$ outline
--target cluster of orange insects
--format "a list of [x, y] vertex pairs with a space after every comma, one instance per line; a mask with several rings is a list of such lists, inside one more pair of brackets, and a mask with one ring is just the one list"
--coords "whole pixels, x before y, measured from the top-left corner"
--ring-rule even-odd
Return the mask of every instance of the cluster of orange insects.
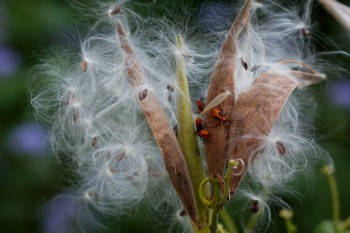
[[[196, 130], [195, 134], [202, 140], [205, 141], [209, 141], [209, 132], [203, 128], [205, 128], [205, 122], [199, 117], [197, 117], [196, 120]], [[226, 119], [226, 113], [224, 114], [223, 110], [221, 110], [217, 108], [213, 108], [212, 110], [211, 108], [211, 114], [212, 118], [218, 120], [216, 127], [221, 123], [226, 124], [228, 121], [230, 124], [230, 121]], [[204, 105], [205, 105], [201, 100], [197, 100], [196, 102], [197, 108], [198, 109], [197, 113], [202, 113], [204, 109]]]

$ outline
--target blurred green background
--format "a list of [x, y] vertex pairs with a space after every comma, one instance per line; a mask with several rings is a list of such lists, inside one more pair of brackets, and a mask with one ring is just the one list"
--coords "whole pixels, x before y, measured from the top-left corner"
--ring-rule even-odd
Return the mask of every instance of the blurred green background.
[[[47, 131], [44, 125], [37, 124], [30, 103], [30, 98], [26, 84], [29, 78], [28, 74], [31, 68], [46, 53], [47, 48], [65, 42], [67, 35], [76, 33], [76, 28], [73, 16], [78, 13], [65, 0], [0, 0], [0, 233], [32, 233], [36, 232], [49, 233], [57, 232], [57, 230], [46, 227], [50, 220], [44, 213], [44, 204], [58, 193], [62, 192], [68, 185], [64, 176], [64, 169], [58, 165], [56, 160], [50, 151], [50, 147], [46, 139]], [[335, 175], [338, 181], [341, 203], [341, 212], [342, 219], [350, 216], [350, 74], [344, 72], [340, 75], [331, 77], [326, 81], [314, 88], [318, 105], [316, 132], [315, 136], [332, 157], [336, 168]], [[291, 199], [292, 205], [296, 212], [295, 222], [299, 228], [299, 232], [312, 232], [315, 226], [323, 219], [331, 219], [331, 198], [325, 177], [317, 169], [316, 174], [310, 174], [310, 179], [303, 178], [300, 182], [298, 191], [302, 194], [301, 200]], [[335, 42], [340, 49], [350, 53], [350, 33], [343, 28], [320, 6], [316, 6], [316, 17], [314, 21], [318, 23], [317, 29]], [[142, 223], [124, 222], [124, 227], [129, 229], [129, 232], [142, 232]], [[342, 57], [333, 61], [345, 69], [349, 69], [349, 60]], [[207, 1], [189, 1], [185, 4], [195, 6], [200, 6]], [[277, 227], [277, 232], [283, 232], [283, 227]], [[111, 227], [107, 232], [118, 232]], [[350, 1], [341, 1], [349, 5]], [[78, 0], [83, 3], [88, 1]]]

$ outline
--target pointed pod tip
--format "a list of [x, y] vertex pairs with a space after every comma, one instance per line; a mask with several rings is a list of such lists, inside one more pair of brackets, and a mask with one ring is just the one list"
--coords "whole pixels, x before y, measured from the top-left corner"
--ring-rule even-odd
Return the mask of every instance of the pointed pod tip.
[[183, 47], [183, 42], [182, 37], [179, 33], [177, 36], [176, 43], [178, 48], [182, 49]]
[[324, 74], [320, 73], [310, 73], [299, 71], [291, 71], [291, 73], [295, 79], [299, 82], [298, 89], [299, 89], [315, 84], [320, 82], [326, 79], [328, 77]]
[[177, 39], [178, 41], [182, 41], [182, 37], [179, 33], [177, 36]]

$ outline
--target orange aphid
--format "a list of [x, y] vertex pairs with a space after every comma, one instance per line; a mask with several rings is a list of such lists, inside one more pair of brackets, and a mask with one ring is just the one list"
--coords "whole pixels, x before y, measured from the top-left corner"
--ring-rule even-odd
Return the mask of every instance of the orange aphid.
[[209, 139], [209, 132], [207, 130], [203, 130], [202, 128], [202, 130], [195, 132], [198, 137], [199, 135], [200, 139], [202, 139], [204, 141], [208, 139]]
[[216, 108], [214, 108], [211, 110], [211, 114], [212, 118], [218, 120], [219, 122], [216, 126], [216, 127], [222, 122], [224, 125], [227, 122], [231, 122], [224, 117], [227, 115], [222, 112], [224, 111]]
[[204, 129], [204, 123], [201, 118], [197, 117], [196, 120], [196, 128], [197, 132], [198, 132]]
[[198, 113], [201, 113], [204, 109], [204, 105], [205, 105], [200, 99], [196, 101], [196, 104], [198, 109]]

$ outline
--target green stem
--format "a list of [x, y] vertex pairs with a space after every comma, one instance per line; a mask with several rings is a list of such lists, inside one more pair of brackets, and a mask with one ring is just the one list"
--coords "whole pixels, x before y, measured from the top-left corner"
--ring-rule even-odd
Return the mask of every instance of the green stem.
[[257, 223], [258, 217], [259, 216], [253, 215], [250, 219], [247, 225], [246, 226], [246, 232], [249, 233], [253, 233]]
[[280, 211], [279, 215], [284, 219], [284, 223], [285, 223], [287, 229], [287, 233], [296, 233], [298, 232], [298, 228], [292, 223], [293, 213], [292, 211], [287, 209], [284, 209]]
[[221, 201], [220, 182], [217, 177], [211, 177], [211, 181], [213, 193], [214, 201], [213, 211], [212, 215], [211, 222], [209, 229], [210, 229], [210, 233], [217, 233], [218, 231], [218, 218], [221, 207], [221, 206], [218, 205]]
[[339, 224], [339, 228], [341, 231], [345, 230], [350, 227], [350, 218], [349, 216], [346, 220]]
[[232, 218], [230, 217], [229, 213], [225, 207], [221, 210], [220, 216], [225, 224], [226, 227], [230, 233], [238, 233], [237, 229]]
[[220, 223], [218, 226], [218, 233], [228, 233]]
[[210, 229], [210, 233], [217, 233], [218, 224], [218, 220], [219, 210], [218, 208], [215, 208], [213, 211], [211, 222], [211, 224], [209, 228]]
[[332, 197], [333, 213], [333, 221], [334, 227], [336, 232], [339, 232], [340, 214], [340, 206], [339, 195], [335, 177], [334, 177], [333, 173], [329, 173], [327, 176], [328, 181], [331, 192]]
[[[211, 176], [203, 179], [199, 185], [199, 197], [203, 205], [211, 209], [212, 209], [212, 216], [209, 228], [211, 233], [218, 233], [218, 220], [219, 214], [227, 200], [229, 199], [230, 189], [229, 187], [230, 179], [233, 168], [239, 165], [239, 161], [235, 160], [230, 160], [228, 164], [227, 174], [224, 176], [224, 180], [220, 177]], [[233, 222], [230, 218], [226, 210], [224, 210], [223, 215], [231, 233], [236, 233], [237, 231], [235, 226]], [[206, 190], [203, 189], [207, 183], [210, 183], [212, 188], [212, 195], [208, 197], [205, 193]], [[221, 194], [221, 183], [224, 182], [224, 190]]]
[[[201, 228], [206, 226], [208, 222], [208, 208], [201, 202], [199, 194], [199, 187], [202, 180], [205, 179], [205, 173], [202, 161], [200, 155], [195, 130], [189, 91], [186, 73], [186, 64], [183, 52], [184, 48], [181, 36], [179, 34], [176, 40], [177, 48], [179, 52], [176, 56], [176, 70], [180, 92], [178, 102], [178, 141], [184, 155], [189, 174], [194, 192], [194, 196], [199, 215], [198, 226], [196, 226]], [[201, 190], [205, 193], [209, 191], [206, 190]]]
[[287, 233], [297, 233], [297, 226], [292, 223], [293, 213], [291, 210], [286, 209], [282, 209], [279, 213], [280, 217], [284, 219], [285, 220], [286, 230], [287, 228]]
[[285, 222], [287, 230], [287, 233], [294, 233], [293, 225], [292, 224], [290, 219], [286, 220]]

